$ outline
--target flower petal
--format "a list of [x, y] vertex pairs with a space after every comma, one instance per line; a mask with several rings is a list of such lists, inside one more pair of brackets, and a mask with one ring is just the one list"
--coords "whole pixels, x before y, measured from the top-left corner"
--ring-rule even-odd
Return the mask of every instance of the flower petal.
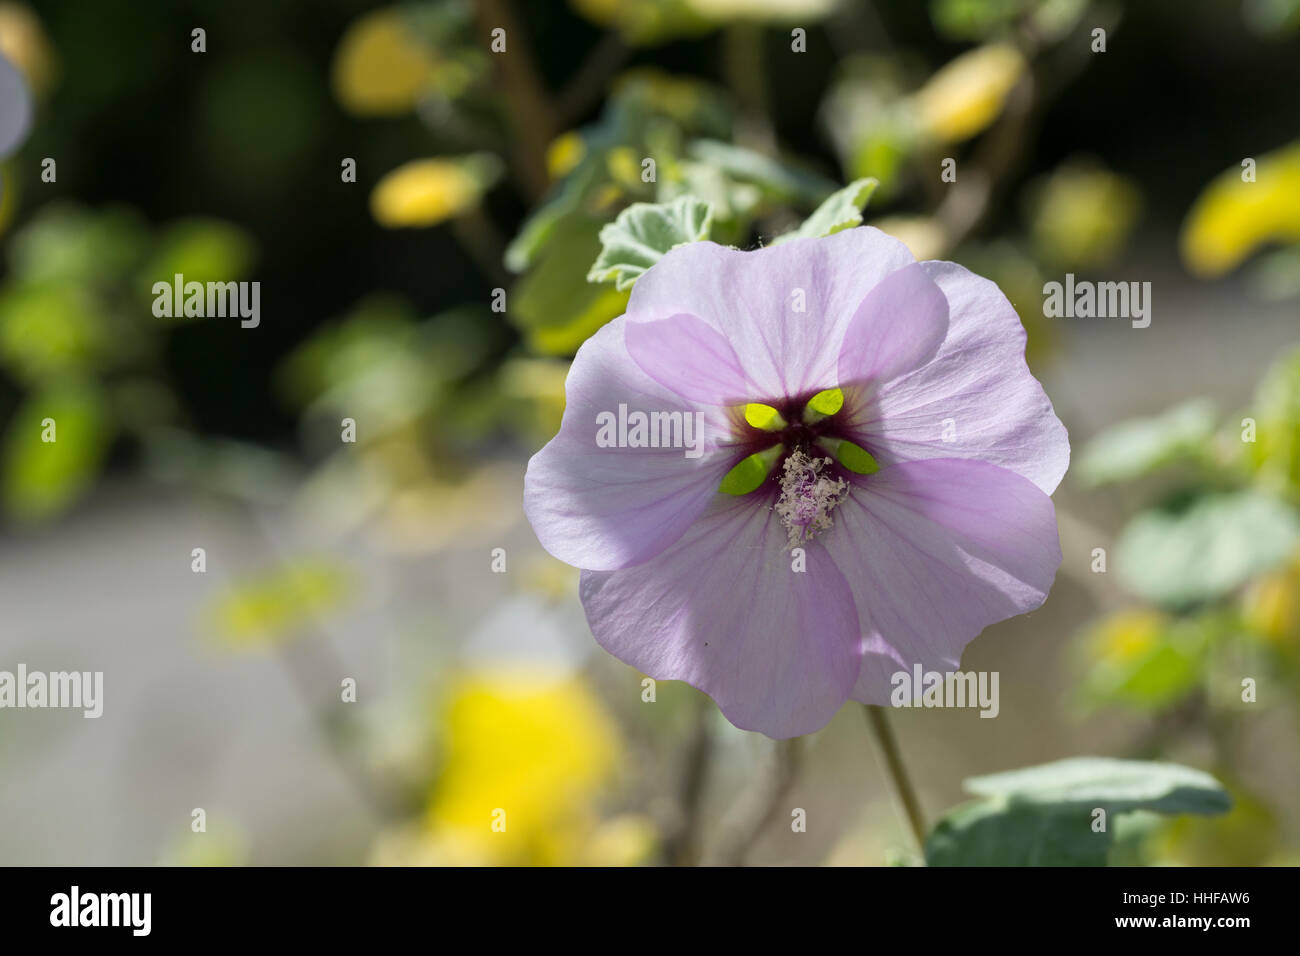
[[820, 539], [852, 587], [863, 626], [864, 656], [853, 698], [865, 703], [888, 704], [891, 674], [919, 663], [928, 670], [957, 670], [963, 648], [988, 625], [1036, 608], [1045, 600], [1062, 559], [1052, 500], [1025, 477], [986, 463], [951, 458], [895, 464], [865, 479], [855, 479], [853, 490], [834, 512], [835, 526]]
[[753, 392], [752, 386], [747, 385], [743, 369], [727, 338], [699, 317], [683, 313], [663, 319], [644, 321], [629, 321], [625, 333], [626, 344], [633, 360], [650, 377], [685, 399], [715, 405], [744, 404]]
[[805, 546], [806, 571], [794, 572], [785, 528], [763, 501], [733, 499], [717, 503], [670, 548], [643, 565], [615, 572], [583, 572], [580, 593], [594, 636], [607, 651], [655, 679], [683, 680], [710, 695], [733, 725], [781, 739], [812, 732], [824, 726], [847, 699], [856, 681], [861, 651], [852, 595], [845, 579], [817, 541]]
[[1067, 433], [1038, 381], [1033, 377], [1024, 360], [1025, 333], [1016, 312], [995, 284], [953, 263], [931, 261], [920, 264], [948, 298], [949, 332], [931, 363], [880, 386], [868, 401], [855, 403], [843, 414], [856, 442], [867, 448], [882, 464], [933, 458], [980, 459], [1021, 474], [1049, 494], [1056, 488], [1070, 461]]
[[849, 324], [864, 298], [885, 276], [915, 261], [903, 243], [865, 225], [818, 239], [800, 239], [746, 253], [705, 242], [692, 243], [670, 251], [636, 282], [627, 312], [638, 319], [663, 319], [683, 312], [698, 316], [728, 338], [754, 390], [751, 402], [798, 395], [836, 386], [838, 354]]
[[872, 289], [857, 308], [840, 350], [838, 362], [838, 383], [840, 387], [868, 384], [877, 387], [918, 368], [934, 357], [948, 331], [948, 303], [943, 293], [918, 262], [889, 274]]
[[[576, 567], [604, 570], [626, 567], [649, 559], [677, 539], [718, 494], [719, 483], [738, 457], [725, 449], [731, 430], [722, 408], [694, 405], [646, 375], [629, 359], [625, 342], [626, 317], [608, 323], [581, 347], [573, 362], [566, 385], [566, 406], [559, 434], [530, 460], [525, 479], [524, 509], [540, 542], [552, 555]], [[690, 459], [683, 448], [600, 447], [597, 443], [599, 414], [617, 415], [622, 404], [631, 412], [703, 414], [704, 430], [700, 457]]]

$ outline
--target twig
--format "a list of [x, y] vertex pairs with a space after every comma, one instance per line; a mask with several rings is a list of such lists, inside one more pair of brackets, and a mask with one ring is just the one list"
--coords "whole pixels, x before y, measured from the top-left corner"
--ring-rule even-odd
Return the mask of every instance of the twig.
[[736, 809], [723, 823], [715, 845], [707, 860], [710, 865], [735, 866], [744, 865], [748, 855], [777, 815], [796, 778], [799, 769], [801, 738], [792, 738], [775, 742], [767, 764], [753, 787], [748, 790]]
[[628, 59], [631, 51], [616, 33], [605, 33], [558, 96], [556, 101], [557, 129], [568, 128], [581, 118], [605, 93], [608, 80]]
[[692, 733], [680, 779], [678, 802], [678, 821], [673, 833], [665, 840], [663, 856], [670, 863], [676, 865], [693, 865], [699, 854], [700, 813], [709, 764], [714, 750], [714, 741], [712, 729], [713, 702], [703, 694], [699, 694]]
[[776, 137], [767, 113], [767, 96], [762, 27], [753, 23], [738, 22], [730, 25], [723, 32], [723, 62], [728, 84], [740, 104], [742, 125], [740, 138], [748, 140], [750, 145], [760, 150], [775, 155], [777, 145]]
[[505, 244], [493, 223], [487, 217], [480, 208], [474, 207], [452, 221], [452, 230], [458, 241], [488, 278], [498, 286], [504, 288], [510, 287], [513, 279], [503, 264]]
[[476, 0], [476, 20], [481, 40], [490, 50], [493, 31], [501, 27], [506, 33], [506, 52], [490, 54], [497, 65], [497, 73], [503, 87], [512, 123], [517, 135], [513, 160], [516, 175], [529, 201], [536, 204], [547, 190], [546, 151], [558, 128], [555, 111], [538, 72], [524, 32], [515, 19], [508, 0]]

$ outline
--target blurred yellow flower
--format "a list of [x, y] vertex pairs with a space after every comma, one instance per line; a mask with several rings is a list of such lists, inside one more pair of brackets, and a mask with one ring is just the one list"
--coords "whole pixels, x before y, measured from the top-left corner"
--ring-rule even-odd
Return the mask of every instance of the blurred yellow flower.
[[1183, 226], [1181, 244], [1183, 259], [1192, 272], [1211, 278], [1227, 273], [1263, 244], [1271, 241], [1300, 242], [1300, 141], [1257, 159], [1254, 182], [1243, 181], [1244, 169], [1240, 166], [1229, 169], [1214, 179], [1195, 202]]
[[1020, 52], [1010, 45], [993, 44], [962, 54], [937, 71], [913, 97], [912, 103], [919, 127], [931, 137], [943, 142], [958, 142], [976, 135], [993, 122], [1002, 111], [1006, 98], [1024, 73], [1026, 64]]
[[1242, 620], [1251, 631], [1274, 643], [1300, 645], [1300, 553], [1288, 565], [1253, 582], [1242, 598]]
[[1103, 620], [1093, 632], [1090, 643], [1091, 656], [1099, 663], [1119, 664], [1132, 661], [1149, 652], [1162, 637], [1167, 626], [1167, 620], [1160, 612], [1149, 609], [1133, 609], [1119, 612]]
[[609, 151], [606, 157], [606, 167], [611, 177], [618, 183], [626, 187], [637, 188], [641, 186], [641, 166], [640, 161], [636, 154], [630, 147], [620, 146]]
[[444, 767], [433, 792], [422, 833], [379, 847], [377, 862], [434, 862], [446, 864], [551, 865], [582, 863], [637, 863], [646, 858], [655, 837], [639, 817], [619, 817], [601, 822], [595, 814], [597, 800], [617, 766], [621, 748], [611, 720], [589, 687], [578, 677], [519, 667], [494, 666], [463, 673], [450, 689], [442, 716]]
[[553, 180], [561, 179], [578, 166], [586, 154], [586, 147], [582, 136], [573, 130], [560, 135], [550, 143], [547, 153], [547, 167], [549, 176]]
[[433, 53], [410, 33], [399, 10], [395, 8], [386, 8], [361, 16], [349, 26], [336, 51], [333, 63], [332, 76], [335, 95], [346, 110], [360, 116], [390, 116], [403, 114], [413, 108], [421, 95], [432, 83], [437, 67]]
[[921, 260], [940, 258], [947, 248], [947, 237], [942, 227], [929, 217], [919, 216], [891, 216], [877, 219], [870, 224], [904, 243], [916, 259]]
[[236, 584], [218, 597], [206, 614], [206, 624], [221, 643], [231, 648], [247, 648], [273, 644], [296, 637], [316, 619], [345, 605], [353, 595], [356, 584], [345, 566], [326, 560], [302, 560], [264, 573]]
[[454, 159], [437, 158], [411, 161], [386, 174], [375, 187], [371, 195], [371, 214], [380, 225], [391, 228], [432, 226], [465, 213], [477, 205], [483, 193], [499, 175], [499, 161], [487, 154], [477, 154], [473, 156]]
[[1080, 701], [1087, 707], [1118, 704], [1138, 709], [1151, 710], [1170, 706], [1202, 683], [1208, 643], [1218, 622], [1210, 618], [1172, 618], [1154, 609], [1132, 608], [1116, 612], [1093, 624], [1085, 634], [1082, 646], [1082, 662], [1086, 668], [1080, 687]]
[[646, 862], [654, 853], [658, 840], [658, 833], [652, 820], [645, 816], [634, 814], [624, 814], [601, 823], [591, 835], [583, 855], [588, 866], [633, 866]]

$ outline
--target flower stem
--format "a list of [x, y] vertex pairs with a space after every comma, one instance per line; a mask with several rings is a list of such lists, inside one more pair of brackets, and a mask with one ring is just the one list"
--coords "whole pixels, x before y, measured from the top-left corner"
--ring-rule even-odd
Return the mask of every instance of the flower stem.
[[924, 852], [926, 828], [921, 807], [907, 772], [895, 737], [883, 707], [876, 705], [863, 705], [867, 722], [878, 747], [881, 759], [890, 778], [896, 795], [904, 810], [910, 827], [920, 849]]

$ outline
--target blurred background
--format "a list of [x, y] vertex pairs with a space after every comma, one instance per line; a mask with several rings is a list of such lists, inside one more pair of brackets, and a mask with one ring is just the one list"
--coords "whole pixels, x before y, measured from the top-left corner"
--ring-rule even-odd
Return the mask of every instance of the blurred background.
[[[696, 196], [714, 208], [713, 239], [749, 249], [797, 225], [833, 191], [866, 176], [880, 181], [860, 215], [927, 258], [950, 258], [998, 281], [1029, 330], [1029, 360], [1071, 433], [1074, 464], [1056, 496], [1066, 562], [1043, 609], [989, 629], [966, 650], [964, 668], [1001, 672], [1001, 712], [900, 710], [893, 721], [931, 819], [963, 801], [962, 778], [1083, 754], [1176, 761], [1214, 773], [1235, 799], [1228, 815], [1146, 819], [1118, 841], [1112, 863], [1284, 865], [1300, 859], [1300, 1], [858, 0], [435, 0], [390, 6], [348, 0], [247, 4], [213, 0], [0, 0], [0, 49], [34, 105], [31, 125], [0, 162], [0, 669], [104, 671], [104, 714], [6, 709], [0, 717], [0, 861], [9, 864], [402, 864], [911, 864], [919, 856], [893, 806], [856, 706], [791, 746], [733, 729], [689, 686], [662, 682], [648, 703], [639, 675], [595, 647], [576, 598], [577, 573], [542, 552], [521, 514], [523, 466], [558, 427], [568, 362], [583, 340], [622, 310], [628, 291], [587, 279], [604, 225], [630, 204]], [[1065, 277], [1152, 282], [1152, 322], [1043, 318], [1043, 285]], [[261, 283], [261, 322], [154, 317], [152, 284], [172, 277]], [[494, 808], [509, 808], [506, 834], [487, 825]], [[58, 442], [40, 441], [43, 418], [58, 420]]]

